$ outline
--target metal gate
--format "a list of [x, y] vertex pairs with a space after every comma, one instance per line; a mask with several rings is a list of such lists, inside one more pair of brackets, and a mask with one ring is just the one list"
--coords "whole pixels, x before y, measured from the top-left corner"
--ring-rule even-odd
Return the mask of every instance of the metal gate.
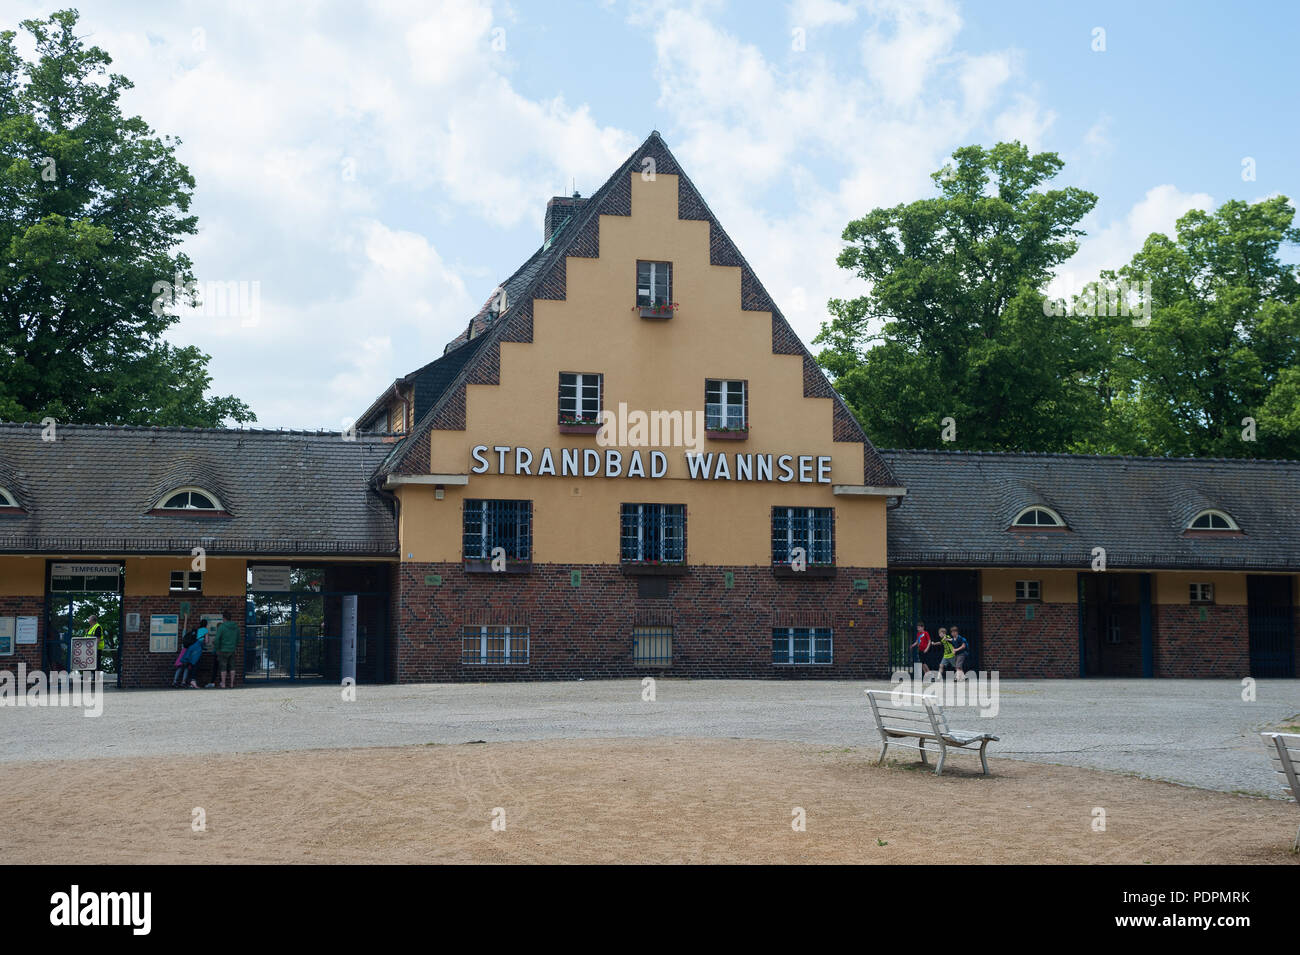
[[255, 593], [251, 594], [245, 646], [245, 681], [322, 679], [327, 675], [327, 659], [337, 659], [339, 638], [337, 634], [327, 636], [324, 632], [324, 596], [319, 593]]
[[122, 620], [121, 606], [122, 574], [120, 563], [81, 564], [49, 562], [46, 579], [44, 636], [42, 642], [42, 668], [48, 672], [66, 670], [71, 666], [71, 642], [73, 637], [83, 637], [87, 634], [90, 614], [96, 614], [104, 631], [104, 648], [97, 656], [98, 668], [104, 675], [106, 684], [121, 686]]
[[1295, 676], [1294, 645], [1294, 614], [1292, 602], [1292, 580], [1291, 576], [1248, 575], [1247, 582], [1250, 675], [1259, 678], [1281, 677], [1288, 678]]
[[918, 621], [923, 621], [932, 637], [937, 639], [939, 627], [951, 628], [955, 624], [970, 646], [966, 670], [978, 669], [981, 650], [981, 631], [982, 607], [979, 597], [979, 572], [971, 570], [917, 570], [913, 571], [891, 571], [889, 575], [889, 600], [890, 670], [909, 669], [919, 659], [915, 650], [909, 649], [915, 638], [915, 628]]

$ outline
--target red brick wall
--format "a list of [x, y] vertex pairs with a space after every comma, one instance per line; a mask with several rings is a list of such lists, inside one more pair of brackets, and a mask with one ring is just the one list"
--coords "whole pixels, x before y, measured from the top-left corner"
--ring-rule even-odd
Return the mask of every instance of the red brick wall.
[[[173, 665], [176, 653], [150, 653], [149, 648], [149, 617], [154, 614], [180, 613], [180, 603], [187, 600], [200, 612], [223, 613], [226, 619], [235, 621], [240, 625], [241, 637], [235, 659], [237, 684], [242, 682], [243, 668], [245, 599], [241, 596], [222, 596], [170, 595], [142, 596], [129, 594], [123, 597], [123, 626], [127, 612], [141, 614], [140, 630], [136, 633], [122, 632], [123, 685], [130, 689], [166, 687], [170, 685], [175, 672]], [[200, 666], [200, 675], [206, 684], [212, 657], [205, 653]], [[191, 613], [190, 626], [196, 627], [199, 620]], [[180, 624], [183, 628], [185, 619], [182, 614]]]
[[1155, 676], [1160, 677], [1191, 678], [1240, 678], [1249, 674], [1249, 636], [1247, 607], [1243, 605], [1207, 605], [1207, 620], [1200, 621], [1200, 605], [1163, 604], [1155, 608], [1154, 640], [1155, 648]]
[[997, 670], [1002, 678], [1038, 678], [1075, 677], [1079, 676], [1078, 621], [1077, 604], [1068, 603], [1034, 603], [1034, 620], [1025, 619], [1025, 604], [1010, 602], [990, 602], [983, 604], [979, 661], [981, 670]]
[[45, 637], [45, 619], [43, 598], [39, 596], [0, 596], [0, 617], [34, 616], [38, 618], [37, 644], [17, 644], [14, 648], [14, 656], [0, 656], [0, 670], [6, 670], [16, 674], [19, 662], [25, 663], [28, 672], [42, 668], [42, 643]]
[[[530, 575], [466, 574], [459, 563], [402, 563], [399, 574], [398, 642], [400, 682], [604, 678], [652, 675], [716, 678], [884, 678], [888, 673], [886, 603], [887, 579], [884, 569], [840, 568], [836, 578], [775, 578], [768, 568], [736, 567], [692, 568], [687, 576], [669, 579], [669, 598], [638, 598], [637, 577], [625, 577], [617, 565], [535, 565]], [[527, 623], [530, 628], [530, 664], [524, 665], [461, 664], [461, 628], [466, 625]], [[834, 629], [832, 665], [772, 665], [772, 626], [829, 625]], [[672, 666], [636, 665], [632, 660], [632, 631], [639, 613], [671, 614], [674, 628]], [[735, 573], [734, 589], [724, 589], [724, 571]], [[853, 590], [853, 579], [869, 579], [868, 591]], [[425, 576], [441, 574], [441, 586], [425, 585]], [[571, 587], [570, 572], [581, 571], [581, 587]]]

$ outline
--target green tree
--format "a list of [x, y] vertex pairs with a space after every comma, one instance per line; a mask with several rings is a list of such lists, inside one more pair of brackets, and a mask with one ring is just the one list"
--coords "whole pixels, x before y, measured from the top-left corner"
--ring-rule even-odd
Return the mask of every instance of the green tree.
[[[826, 346], [818, 357], [874, 442], [881, 446], [1013, 450], [1061, 450], [1098, 427], [1099, 394], [1094, 377], [1107, 358], [1095, 318], [1047, 314], [1040, 289], [1077, 248], [1078, 222], [1094, 205], [1097, 197], [1078, 188], [1043, 189], [1064, 165], [1054, 153], [1032, 154], [1020, 143], [1000, 143], [989, 149], [970, 145], [954, 152], [954, 164], [932, 175], [939, 196], [872, 212], [845, 227], [838, 263], [871, 284], [863, 297], [829, 302], [831, 317], [814, 341]], [[942, 420], [953, 417], [957, 441], [944, 445]], [[884, 322], [878, 333], [870, 331], [873, 322]]]
[[[1113, 395], [1104, 428], [1092, 447], [1097, 450], [1162, 455], [1300, 458], [1300, 285], [1296, 267], [1280, 261], [1281, 245], [1300, 241], [1300, 230], [1293, 227], [1294, 211], [1288, 198], [1278, 196], [1253, 204], [1231, 200], [1213, 212], [1193, 210], [1178, 220], [1175, 238], [1153, 233], [1117, 278], [1135, 288], [1150, 282], [1150, 323], [1121, 320], [1111, 326], [1117, 348], [1109, 377]], [[1116, 275], [1105, 274], [1103, 284], [1115, 281]]]
[[178, 317], [154, 306], [158, 282], [176, 283], [178, 304], [199, 304], [185, 286], [194, 281], [191, 260], [177, 247], [196, 230], [196, 218], [188, 213], [195, 180], [174, 155], [178, 140], [158, 136], [140, 117], [123, 117], [117, 101], [131, 81], [107, 70], [111, 57], [98, 47], [86, 47], [73, 33], [79, 15], [70, 10], [20, 24], [36, 41], [36, 58], [25, 62], [15, 50], [16, 31], [0, 32], [0, 419], [37, 420], [47, 415], [62, 421], [205, 426], [256, 420], [246, 404], [233, 397], [204, 397], [210, 382], [206, 355], [193, 347], [173, 347], [160, 336]]

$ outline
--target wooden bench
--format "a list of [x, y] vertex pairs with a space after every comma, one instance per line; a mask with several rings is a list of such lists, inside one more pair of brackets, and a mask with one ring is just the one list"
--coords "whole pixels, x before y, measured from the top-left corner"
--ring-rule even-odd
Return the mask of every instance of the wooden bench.
[[[1300, 735], [1269, 732], [1261, 734], [1280, 784], [1284, 789], [1289, 790], [1293, 799], [1300, 805]], [[1298, 827], [1292, 851], [1300, 852], [1300, 827]]]
[[928, 765], [925, 743], [928, 739], [937, 745], [939, 756], [934, 774], [941, 775], [949, 748], [970, 752], [976, 745], [985, 776], [989, 774], [985, 751], [989, 742], [999, 740], [998, 736], [990, 734], [966, 734], [956, 733], [949, 729], [942, 707], [934, 700], [922, 694], [894, 693], [867, 689], [866, 693], [881, 737], [882, 747], [878, 764], [883, 763], [891, 741], [920, 751], [922, 765]]

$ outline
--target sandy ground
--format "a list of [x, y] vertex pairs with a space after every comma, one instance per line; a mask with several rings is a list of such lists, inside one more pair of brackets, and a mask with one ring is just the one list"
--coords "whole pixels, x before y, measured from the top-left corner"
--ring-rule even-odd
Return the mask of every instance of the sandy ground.
[[[8, 808], [0, 837], [0, 863], [192, 862], [347, 863], [393, 862], [1068, 863], [1300, 863], [1289, 850], [1300, 815], [1294, 804], [1189, 788], [1088, 769], [993, 758], [991, 778], [968, 770], [977, 758], [953, 756], [943, 778], [921, 770], [913, 752], [876, 768], [874, 748], [750, 740], [682, 739], [508, 742], [171, 757], [158, 756], [10, 764], [0, 776], [0, 801]], [[192, 831], [194, 807], [205, 810], [207, 831]], [[806, 832], [791, 828], [796, 806], [806, 812]], [[1106, 832], [1093, 831], [1095, 807], [1106, 811]], [[491, 827], [496, 809], [504, 810], [504, 832]]]

